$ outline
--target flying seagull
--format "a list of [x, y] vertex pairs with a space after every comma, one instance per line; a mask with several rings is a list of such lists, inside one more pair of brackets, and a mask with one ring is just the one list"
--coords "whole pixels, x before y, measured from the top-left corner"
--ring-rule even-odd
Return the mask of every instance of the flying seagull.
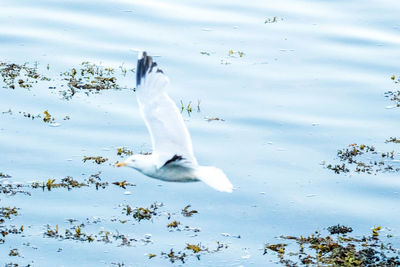
[[181, 114], [175, 104], [167, 94], [166, 88], [169, 83], [168, 78], [147, 53], [139, 53], [136, 72], [136, 95], [140, 111], [151, 137], [152, 145], [152, 153], [147, 155], [141, 154], [136, 154], [129, 157], [123, 162], [117, 163], [117, 167], [127, 166], [133, 168], [150, 177], [165, 181], [174, 182], [189, 182], [202, 181], [216, 190], [227, 192], [232, 192], [233, 186], [222, 170], [215, 167], [198, 165], [197, 161], [194, 155], [190, 136]]

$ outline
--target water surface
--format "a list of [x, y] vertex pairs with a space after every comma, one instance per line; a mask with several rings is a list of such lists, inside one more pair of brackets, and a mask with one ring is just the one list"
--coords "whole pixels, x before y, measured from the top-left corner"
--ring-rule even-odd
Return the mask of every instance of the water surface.
[[[0, 111], [14, 110], [13, 115], [0, 113], [0, 171], [13, 177], [2, 181], [28, 183], [71, 176], [82, 180], [100, 171], [103, 181], [112, 182], [126, 180], [136, 185], [125, 190], [113, 185], [101, 191], [92, 187], [71, 190], [57, 189], [50, 191], [33, 190], [31, 195], [1, 196], [1, 206], [18, 206], [20, 215], [11, 220], [13, 225], [24, 225], [23, 235], [9, 235], [0, 249], [1, 263], [15, 262], [22, 265], [45, 266], [109, 266], [120, 263], [130, 266], [166, 266], [169, 260], [161, 257], [160, 252], [180, 251], [189, 243], [215, 248], [217, 240], [230, 246], [217, 253], [202, 255], [199, 262], [194, 256], [187, 259], [186, 265], [221, 266], [259, 266], [272, 264], [278, 259], [272, 254], [263, 255], [264, 242], [274, 242], [276, 236], [308, 234], [338, 223], [352, 226], [359, 235], [369, 233], [372, 226], [381, 225], [392, 230], [393, 242], [399, 244], [399, 174], [364, 175], [360, 174], [337, 175], [320, 165], [322, 161], [334, 162], [336, 151], [352, 143], [369, 143], [382, 150], [399, 148], [383, 144], [386, 139], [399, 133], [399, 109], [384, 108], [393, 104], [382, 95], [395, 87], [390, 75], [399, 74], [400, 25], [398, 19], [400, 5], [395, 1], [264, 1], [105, 1], [17, 1], [2, 0], [0, 11], [0, 60], [21, 64], [38, 62], [40, 70], [54, 80], [40, 83], [29, 89], [0, 89]], [[201, 101], [199, 113], [183, 114], [192, 136], [195, 154], [201, 164], [217, 166], [224, 170], [235, 186], [233, 194], [219, 193], [200, 183], [183, 184], [165, 183], [151, 179], [129, 169], [117, 169], [112, 164], [121, 158], [116, 155], [116, 148], [124, 146], [138, 152], [151, 150], [150, 139], [138, 111], [135, 94], [132, 90], [113, 90], [87, 95], [79, 93], [68, 101], [60, 98], [61, 80], [60, 73], [87, 61], [114, 67], [135, 68], [137, 50], [145, 50], [152, 54], [172, 82], [168, 93], [177, 104]], [[101, 220], [86, 226], [85, 231], [97, 234], [102, 228], [112, 232], [119, 232], [139, 240], [151, 233], [151, 243], [135, 242], [130, 247], [100, 242], [61, 241], [43, 236], [47, 224], [65, 229], [72, 218], [80, 222]], [[139, 223], [122, 214], [122, 205], [146, 207], [156, 201], [164, 204], [160, 216]], [[56, 127], [20, 116], [19, 111], [41, 114], [47, 109], [61, 125]], [[192, 231], [170, 232], [166, 225], [173, 220], [202, 230], [196, 234]], [[106, 164], [82, 163], [83, 156], [102, 156], [110, 159]], [[183, 217], [180, 212], [188, 204], [200, 212], [189, 218]], [[129, 72], [124, 83], [134, 88], [134, 74]], [[9, 257], [8, 252], [17, 247], [22, 257]], [[217, 117], [225, 120], [207, 122], [204, 117]], [[125, 224], [113, 221], [125, 218], [131, 219]], [[156, 258], [148, 259], [147, 253], [157, 254]], [[264, 23], [276, 17], [276, 23]], [[172, 213], [170, 221], [166, 213]]]

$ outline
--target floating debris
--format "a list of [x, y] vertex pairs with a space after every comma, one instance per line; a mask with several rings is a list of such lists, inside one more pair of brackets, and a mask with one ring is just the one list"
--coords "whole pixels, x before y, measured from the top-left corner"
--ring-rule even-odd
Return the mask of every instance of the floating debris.
[[[181, 114], [185, 109], [189, 116], [190, 116], [193, 111], [192, 102], [193, 101], [188, 101], [190, 102], [186, 105], [184, 104], [182, 100], [180, 100], [181, 108]], [[197, 100], [197, 112], [201, 112], [200, 106], [201, 102], [201, 100]]]
[[170, 228], [177, 228], [178, 226], [179, 224], [180, 226], [180, 222], [179, 222], [175, 220], [174, 221], [168, 224], [167, 227]]
[[5, 84], [4, 88], [14, 89], [18, 86], [22, 88], [31, 88], [33, 84], [39, 81], [50, 81], [50, 78], [44, 76], [38, 73], [37, 64], [35, 64], [35, 67], [29, 67], [27, 63], [21, 65], [13, 63], [0, 62], [0, 74], [2, 77]]
[[15, 207], [11, 208], [12, 207], [0, 207], [0, 223], [3, 223], [4, 221], [4, 219], [11, 219], [11, 216], [17, 216], [19, 208]]
[[149, 258], [150, 259], [151, 259], [157, 256], [157, 255], [150, 253], [148, 254]]
[[[400, 89], [396, 90], [390, 90], [384, 93], [385, 97], [389, 98], [391, 101], [395, 102], [396, 106], [396, 107], [400, 107]], [[400, 83], [400, 77], [398, 78], [397, 79], [395, 75], [392, 75], [391, 78], [394, 82], [396, 84]]]
[[48, 191], [51, 191], [51, 189], [58, 188], [68, 188], [66, 189], [70, 190], [73, 188], [78, 188], [86, 186], [90, 186], [86, 183], [79, 182], [68, 176], [64, 178], [63, 178], [60, 183], [56, 183], [55, 181], [57, 180], [53, 179], [48, 179], [47, 183], [43, 182], [42, 183], [36, 182], [32, 183], [32, 188], [41, 188], [44, 190], [46, 187]]
[[187, 217], [191, 217], [194, 213], [195, 214], [199, 212], [196, 210], [190, 210], [188, 209], [192, 206], [191, 205], [187, 205], [181, 212], [183, 216]]
[[16, 249], [11, 249], [9, 253], [9, 256], [20, 256], [18, 249], [14, 248]]
[[101, 182], [100, 173], [100, 172], [96, 174], [93, 174], [82, 182], [75, 180], [70, 176], [63, 178], [60, 182], [56, 182], [56, 179], [48, 179], [47, 182], [40, 182], [36, 181], [31, 184], [31, 188], [35, 189], [40, 188], [44, 191], [46, 189], [49, 191], [56, 188], [64, 188], [68, 189], [68, 191], [75, 188], [88, 187], [92, 185], [96, 186], [96, 191], [100, 188], [104, 188], [108, 186], [108, 182]]
[[264, 24], [275, 23], [276, 23], [280, 20], [284, 20], [281, 18], [279, 19], [278, 17], [274, 16], [275, 17], [265, 19]]
[[48, 111], [49, 110], [46, 110], [43, 112], [45, 116], [43, 119], [43, 121], [48, 123], [49, 122], [54, 121], [54, 119]]
[[[148, 207], [149, 208], [138, 207], [134, 209], [134, 210], [130, 212], [133, 213], [133, 218], [137, 220], [137, 221], [146, 220], [150, 220], [152, 217], [157, 215], [157, 211], [160, 207], [164, 206], [162, 205], [164, 204], [155, 202]], [[128, 215], [128, 210], [127, 212], [126, 212], [128, 216], [130, 213]]]
[[84, 162], [89, 161], [87, 160], [92, 161], [93, 161], [98, 164], [101, 164], [109, 160], [107, 159], [109, 158], [104, 158], [100, 156], [88, 156], [90, 157], [84, 156], [83, 161]]
[[168, 258], [171, 263], [175, 263], [175, 262], [180, 260], [183, 263], [185, 263], [185, 259], [187, 256], [188, 255], [184, 252], [180, 251], [176, 253], [172, 248], [169, 253], [161, 252], [161, 255], [165, 257], [166, 258]]
[[239, 56], [240, 58], [244, 56], [245, 54], [244, 52], [238, 51], [229, 50], [228, 53], [229, 56], [231, 57], [235, 57]]
[[339, 160], [344, 163], [338, 164], [328, 164], [325, 168], [332, 170], [337, 174], [350, 172], [349, 166], [355, 166], [353, 170], [358, 173], [362, 173], [375, 174], [379, 172], [396, 172], [400, 171], [400, 167], [393, 167], [396, 162], [394, 157], [395, 153], [394, 151], [386, 152], [377, 152], [374, 146], [351, 144], [347, 148], [340, 150], [338, 150], [337, 155]]
[[96, 173], [98, 174], [92, 174], [86, 181], [87, 184], [90, 185], [95, 185], [97, 191], [100, 188], [104, 189], [108, 186], [108, 182], [102, 182], [101, 178], [100, 177], [101, 172]]
[[5, 243], [5, 237], [10, 234], [21, 234], [23, 231], [23, 226], [18, 227], [5, 225], [6, 220], [11, 220], [12, 217], [14, 217], [18, 216], [18, 212], [19, 208], [15, 207], [11, 208], [12, 207], [0, 207], [0, 235], [1, 233], [0, 240], [0, 244]]
[[133, 151], [128, 149], [124, 147], [120, 147], [122, 148], [117, 148], [117, 155], [120, 156], [129, 156], [134, 154]]
[[400, 143], [400, 139], [398, 139], [395, 137], [391, 137], [384, 142], [386, 143], [395, 143], [399, 144]]
[[309, 265], [318, 266], [400, 266], [399, 250], [392, 247], [392, 244], [387, 244], [379, 239], [379, 232], [382, 227], [376, 227], [372, 229], [372, 235], [367, 237], [357, 238], [346, 236], [346, 234], [352, 231], [352, 227], [338, 226], [327, 227], [335, 232], [335, 236], [323, 236], [317, 231], [312, 235], [307, 237], [281, 236], [282, 239], [288, 240], [288, 242], [295, 241], [299, 247], [298, 251], [293, 251], [286, 253], [289, 244], [280, 243], [276, 244], [266, 244], [264, 250], [264, 255], [271, 251], [275, 252], [279, 258], [279, 262], [287, 266]]
[[230, 65], [231, 63], [229, 61], [222, 59], [221, 58], [220, 64], [223, 65]]
[[225, 249], [229, 248], [227, 244], [223, 244], [218, 241], [217, 244], [217, 248], [212, 250], [200, 244], [194, 245], [196, 244], [186, 244], [185, 250], [188, 250], [192, 252], [192, 254], [187, 254], [186, 252], [182, 251], [175, 252], [172, 248], [169, 253], [163, 252], [159, 253], [166, 258], [172, 263], [175, 263], [176, 261], [180, 261], [183, 263], [185, 263], [187, 257], [190, 256], [194, 257], [200, 260], [200, 256], [203, 254], [210, 253], [215, 253], [221, 251], [221, 249]]
[[226, 120], [216, 117], [205, 117], [204, 119], [209, 122], [214, 121], [224, 121]]
[[[126, 76], [128, 70], [122, 64], [118, 69], [118, 74], [116, 69], [109, 67], [105, 67], [101, 65], [97, 65], [93, 63], [87, 62], [82, 62], [79, 68], [73, 68], [70, 70], [60, 74], [67, 83], [69, 89], [61, 91], [62, 96], [66, 99], [70, 99], [74, 96], [77, 91], [84, 91], [88, 96], [90, 92], [91, 93], [98, 93], [103, 90], [117, 89], [121, 89], [121, 87], [117, 82], [116, 75]], [[129, 71], [135, 72], [134, 68]]]
[[125, 181], [127, 180], [125, 180], [121, 182], [113, 182], [112, 184], [116, 185], [124, 189], [126, 189], [126, 186], [135, 186], [132, 184]]
[[95, 241], [98, 242], [108, 243], [112, 243], [116, 241], [122, 241], [118, 246], [131, 246], [131, 242], [136, 242], [139, 240], [132, 238], [130, 238], [125, 235], [121, 234], [117, 232], [113, 233], [109, 231], [101, 230], [96, 234], [92, 233], [90, 234], [85, 232], [84, 229], [86, 225], [84, 223], [80, 223], [64, 230], [64, 234], [60, 231], [58, 225], [53, 228], [48, 224], [44, 233], [43, 232], [44, 237], [55, 238], [61, 240], [69, 240], [67, 239], [74, 240], [84, 242], [88, 242], [90, 243]]
[[30, 195], [30, 193], [22, 190], [21, 189], [23, 186], [20, 184], [2, 184], [4, 183], [0, 184], [0, 193], [7, 195], [12, 196], [18, 193], [21, 193], [26, 195]]
[[197, 253], [201, 251], [203, 251], [203, 250], [200, 246], [200, 244], [196, 245], [192, 244], [187, 244], [186, 249], [191, 250], [195, 253]]
[[328, 227], [327, 230], [328, 230], [330, 234], [345, 234], [350, 233], [354, 230], [350, 227], [345, 226], [343, 225], [339, 225], [339, 224], [337, 225]]
[[7, 174], [0, 172], [0, 179], [9, 178], [11, 178], [11, 176]]
[[200, 53], [201, 55], [205, 55], [210, 56], [211, 54], [210, 53], [205, 51], [201, 51]]

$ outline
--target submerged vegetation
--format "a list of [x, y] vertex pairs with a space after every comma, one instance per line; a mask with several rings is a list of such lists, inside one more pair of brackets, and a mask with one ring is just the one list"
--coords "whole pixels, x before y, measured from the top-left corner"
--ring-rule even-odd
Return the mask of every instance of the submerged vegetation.
[[[265, 244], [264, 254], [271, 253], [276, 253], [281, 264], [288, 266], [308, 265], [317, 266], [400, 266], [400, 254], [398, 250], [392, 247], [390, 243], [381, 240], [380, 235], [381, 227], [373, 227], [370, 236], [356, 237], [345, 235], [353, 231], [351, 227], [337, 225], [327, 228], [331, 235], [323, 235], [318, 231], [309, 236], [281, 236], [280, 238], [286, 241], [286, 243], [269, 244]], [[386, 239], [391, 238], [389, 235]]]

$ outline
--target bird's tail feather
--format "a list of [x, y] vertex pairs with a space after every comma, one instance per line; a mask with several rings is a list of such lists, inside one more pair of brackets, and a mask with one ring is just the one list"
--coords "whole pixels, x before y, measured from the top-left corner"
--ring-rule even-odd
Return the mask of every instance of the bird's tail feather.
[[197, 170], [196, 177], [211, 187], [219, 191], [232, 193], [233, 186], [222, 170], [219, 169], [215, 167], [205, 166], [200, 166]]

